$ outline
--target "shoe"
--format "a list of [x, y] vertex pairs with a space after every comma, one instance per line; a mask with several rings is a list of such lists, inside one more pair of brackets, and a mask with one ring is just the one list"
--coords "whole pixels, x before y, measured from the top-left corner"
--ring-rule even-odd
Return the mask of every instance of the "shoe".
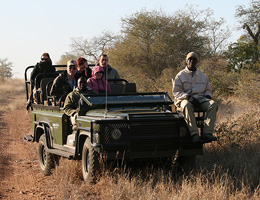
[[193, 143], [197, 143], [202, 142], [201, 140], [201, 136], [200, 138], [199, 134], [196, 134], [192, 135], [192, 141]]
[[205, 133], [207, 134], [203, 134], [202, 139], [209, 141], [217, 141], [217, 138], [215, 137], [210, 133]]

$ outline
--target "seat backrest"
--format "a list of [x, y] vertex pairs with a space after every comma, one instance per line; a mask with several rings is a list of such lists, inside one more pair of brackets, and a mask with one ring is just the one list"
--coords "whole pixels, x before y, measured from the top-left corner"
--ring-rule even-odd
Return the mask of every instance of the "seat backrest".
[[123, 90], [123, 93], [135, 93], [136, 91], [136, 84], [134, 83], [125, 83]]
[[118, 83], [110, 83], [111, 93], [123, 93], [124, 85], [125, 84], [120, 83], [116, 84]]
[[52, 84], [48, 84], [48, 83], [53, 81], [55, 79], [53, 78], [43, 78], [40, 83], [41, 93], [41, 101], [44, 102], [44, 100], [47, 100], [47, 94], [48, 96], [47, 91], [47, 86], [50, 87], [51, 87]]
[[53, 84], [53, 80], [52, 80], [48, 82], [46, 86], [46, 95], [49, 96], [50, 96], [50, 91]]

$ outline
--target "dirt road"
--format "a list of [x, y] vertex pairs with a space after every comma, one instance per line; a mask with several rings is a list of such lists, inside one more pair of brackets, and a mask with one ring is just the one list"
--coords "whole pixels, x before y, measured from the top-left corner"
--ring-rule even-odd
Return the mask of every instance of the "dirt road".
[[56, 199], [54, 194], [48, 191], [48, 187], [55, 183], [52, 178], [43, 176], [39, 169], [38, 165], [38, 161], [36, 151], [36, 144], [27, 142], [23, 139], [24, 135], [31, 133], [31, 128], [30, 115], [27, 114], [25, 109], [21, 109], [16, 111], [0, 112], [0, 178], [0, 199], [30, 199], [34, 200], [39, 199]]

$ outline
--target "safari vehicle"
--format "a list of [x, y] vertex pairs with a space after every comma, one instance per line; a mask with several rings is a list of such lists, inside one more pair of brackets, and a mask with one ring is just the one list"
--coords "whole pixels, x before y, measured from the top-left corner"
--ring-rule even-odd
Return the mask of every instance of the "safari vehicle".
[[[123, 159], [126, 161], [133, 161], [137, 159], [166, 158], [173, 158], [177, 156], [181, 160], [192, 166], [195, 162], [196, 155], [201, 155], [203, 150], [203, 143], [195, 144], [191, 142], [191, 137], [183, 117], [180, 113], [172, 111], [173, 102], [167, 92], [140, 93], [136, 91], [136, 85], [120, 79], [120, 83], [115, 83], [115, 79], [111, 85], [112, 92], [108, 94], [94, 94], [82, 95], [79, 104], [79, 115], [77, 119], [77, 123], [76, 130], [73, 130], [68, 116], [63, 111], [62, 98], [57, 104], [49, 94], [50, 86], [53, 80], [59, 72], [50, 74], [40, 74], [36, 77], [35, 82], [39, 87], [36, 92], [35, 97], [31, 105], [32, 129], [32, 134], [24, 136], [26, 140], [38, 143], [38, 154], [41, 171], [46, 175], [49, 175], [54, 164], [54, 158], [61, 156], [70, 159], [75, 159], [82, 160], [82, 169], [83, 177], [86, 182], [90, 182], [95, 179], [95, 175], [99, 169], [100, 159], [105, 158], [106, 160]], [[27, 99], [31, 98], [30, 80], [27, 79], [31, 66], [26, 68], [25, 73], [25, 80]], [[198, 116], [198, 123], [203, 123], [203, 117]], [[56, 70], [57, 68], [66, 66], [56, 66]]]

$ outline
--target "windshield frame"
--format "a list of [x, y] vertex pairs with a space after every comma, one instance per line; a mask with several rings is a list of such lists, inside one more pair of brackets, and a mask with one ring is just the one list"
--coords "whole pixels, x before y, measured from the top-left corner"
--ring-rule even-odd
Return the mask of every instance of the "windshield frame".
[[167, 92], [154, 92], [152, 93], [144, 93], [124, 94], [119, 94], [121, 95], [115, 94], [108, 94], [107, 96], [103, 94], [81, 94], [81, 96], [82, 100], [90, 106], [94, 106], [105, 105], [105, 104], [110, 105], [131, 105], [135, 104], [156, 105], [168, 105], [173, 104], [173, 102], [171, 98]]

